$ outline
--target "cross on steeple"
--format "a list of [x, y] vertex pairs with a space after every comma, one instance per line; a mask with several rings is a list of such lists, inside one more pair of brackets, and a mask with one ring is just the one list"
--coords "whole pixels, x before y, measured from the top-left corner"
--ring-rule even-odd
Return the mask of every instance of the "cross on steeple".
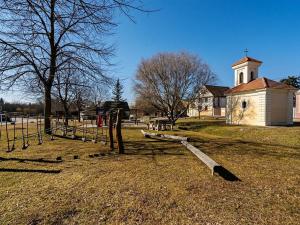
[[248, 55], [248, 50], [247, 47], [244, 51], [246, 58]]

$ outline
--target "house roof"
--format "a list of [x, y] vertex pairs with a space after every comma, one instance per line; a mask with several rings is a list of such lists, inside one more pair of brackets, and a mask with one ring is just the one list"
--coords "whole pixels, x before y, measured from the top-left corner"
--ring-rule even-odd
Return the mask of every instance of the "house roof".
[[225, 91], [229, 90], [231, 88], [227, 87], [221, 86], [205, 85], [206, 89], [214, 95], [212, 96], [219, 97], [225, 96]]
[[255, 59], [247, 56], [243, 58], [233, 64], [232, 67], [233, 67], [246, 62], [251, 62], [262, 63], [262, 61]]
[[115, 107], [117, 108], [121, 108], [126, 111], [130, 111], [130, 110], [129, 106], [127, 102], [123, 101], [117, 103], [113, 101], [105, 101], [100, 104], [99, 110], [109, 111], [110, 110]]
[[282, 83], [271, 80], [264, 77], [260, 78], [258, 78], [248, 83], [244, 83], [230, 89], [225, 92], [225, 94], [230, 94], [242, 92], [246, 91], [264, 89], [268, 88], [277, 89], [285, 89], [296, 90], [296, 88], [292, 86]]

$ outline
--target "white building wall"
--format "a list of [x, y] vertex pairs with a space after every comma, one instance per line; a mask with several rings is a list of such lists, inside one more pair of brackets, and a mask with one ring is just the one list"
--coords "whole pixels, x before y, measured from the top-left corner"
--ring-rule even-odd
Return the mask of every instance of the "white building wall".
[[293, 99], [294, 93], [293, 91], [289, 91], [288, 94], [288, 102], [287, 107], [288, 111], [287, 114], [288, 112], [287, 119], [287, 123], [288, 125], [292, 125], [293, 123], [293, 117], [294, 119], [293, 112], [294, 104]]
[[272, 126], [281, 125], [292, 125], [293, 123], [293, 91], [288, 90], [284, 89], [268, 89], [267, 92], [266, 111], [267, 121], [266, 125], [274, 125]]
[[[235, 104], [234, 110], [227, 109], [228, 113], [227, 117], [227, 123], [232, 124], [255, 125], [262, 126], [289, 125], [293, 125], [293, 91], [288, 90], [284, 89], [266, 89], [251, 93], [242, 93], [234, 95], [233, 94], [233, 98], [238, 99], [237, 104]], [[243, 101], [246, 101], [248, 106], [244, 111], [241, 106]], [[230, 104], [230, 96], [227, 97], [228, 107]], [[230, 110], [232, 113], [230, 114]]]
[[[247, 93], [236, 94], [231, 96], [227, 96], [227, 105], [226, 120], [228, 124], [252, 125], [265, 126], [266, 124], [266, 90], [261, 90], [257, 92]], [[244, 100], [247, 104], [247, 106], [244, 110], [242, 107], [242, 103]]]
[[300, 119], [300, 92], [299, 90], [296, 94], [296, 102], [295, 113], [295, 117], [296, 119]]
[[272, 103], [272, 94], [270, 90], [267, 90], [266, 93], [266, 109], [265, 113], [266, 121], [266, 125], [269, 126], [272, 124], [272, 107], [270, 107]]

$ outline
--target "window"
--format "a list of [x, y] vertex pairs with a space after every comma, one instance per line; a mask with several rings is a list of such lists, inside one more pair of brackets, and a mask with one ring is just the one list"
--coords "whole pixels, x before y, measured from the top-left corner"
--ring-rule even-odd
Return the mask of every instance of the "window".
[[242, 71], [239, 75], [239, 82], [240, 84], [243, 83], [243, 73]]
[[247, 102], [244, 100], [242, 103], [242, 108], [245, 109], [246, 109], [247, 105]]
[[254, 80], [254, 73], [255, 72], [251, 71], [250, 76], [250, 81]]
[[205, 103], [209, 102], [208, 101], [208, 98], [206, 96], [204, 99]]

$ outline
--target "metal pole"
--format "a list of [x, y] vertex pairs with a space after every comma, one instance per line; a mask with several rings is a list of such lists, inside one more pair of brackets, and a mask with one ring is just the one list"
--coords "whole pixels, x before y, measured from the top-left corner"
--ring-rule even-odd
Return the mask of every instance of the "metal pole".
[[22, 125], [21, 127], [22, 131], [22, 149], [25, 149], [26, 148], [25, 143], [24, 129], [23, 118], [23, 114], [21, 119]]
[[6, 131], [7, 143], [8, 150], [7, 150], [9, 153], [10, 149], [10, 143], [8, 130], [7, 119], [8, 119], [7, 114], [5, 114], [5, 118], [6, 124], [5, 123], [6, 127]]
[[15, 148], [15, 144], [16, 134], [16, 116], [15, 114], [14, 127], [14, 131], [13, 135], [14, 134], [13, 141], [12, 150], [11, 148], [12, 152]]
[[31, 115], [28, 115], [27, 118], [26, 132], [26, 137], [27, 135], [26, 140], [26, 147], [30, 146], [29, 145], [29, 136], [28, 138], [29, 134], [29, 130], [28, 132], [29, 124], [29, 116]]

